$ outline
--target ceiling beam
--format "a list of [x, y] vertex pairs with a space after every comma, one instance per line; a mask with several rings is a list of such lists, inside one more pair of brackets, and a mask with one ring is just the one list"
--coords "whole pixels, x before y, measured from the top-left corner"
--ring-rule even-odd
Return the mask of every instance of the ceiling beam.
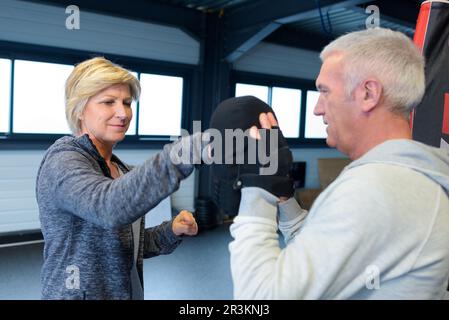
[[318, 2], [322, 11], [326, 11], [338, 8], [356, 6], [370, 1], [366, 0], [319, 0], [321, 1], [278, 0], [274, 2], [271, 0], [264, 0], [258, 2], [239, 7], [228, 12], [225, 17], [226, 21], [226, 30], [224, 58], [231, 63], [233, 62], [281, 26], [290, 23], [313, 17], [319, 16], [319, 11], [317, 5]]
[[[265, 38], [279, 28], [281, 24], [274, 22], [268, 22], [268, 23], [258, 26], [244, 30], [239, 30], [235, 31], [230, 34], [227, 33], [226, 42], [225, 40], [224, 46], [225, 54], [227, 62], [231, 62], [235, 61], [242, 55], [249, 50], [255, 46]], [[229, 40], [228, 36], [233, 39]]]
[[317, 2], [321, 9], [325, 11], [337, 8], [348, 7], [363, 4], [369, 2], [369, 0], [322, 0], [318, 1], [308, 0], [279, 0], [275, 2], [271, 0], [265, 0], [260, 2], [239, 7], [228, 12], [227, 17], [227, 22], [229, 29], [233, 31], [269, 22], [276, 22], [282, 24], [286, 24], [299, 21], [307, 18], [319, 16]]
[[312, 37], [310, 33], [302, 32], [299, 30], [292, 28], [288, 26], [283, 26], [275, 31], [266, 38], [265, 37], [265, 41], [275, 44], [297, 48], [313, 51], [320, 52], [326, 45], [330, 43], [334, 38], [329, 36], [324, 36], [320, 34], [313, 34]]

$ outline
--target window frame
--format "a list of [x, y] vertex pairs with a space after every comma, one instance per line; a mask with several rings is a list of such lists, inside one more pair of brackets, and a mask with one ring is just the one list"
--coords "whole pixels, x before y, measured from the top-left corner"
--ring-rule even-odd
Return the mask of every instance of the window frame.
[[[10, 102], [8, 108], [8, 125], [10, 131], [12, 119], [11, 112], [11, 102], [13, 91], [13, 87], [12, 83], [14, 80], [13, 75], [14, 73], [13, 64], [11, 60], [6, 58], [7, 59], [0, 57], [0, 59], [9, 60], [10, 60], [10, 75], [9, 82], [10, 80], [9, 87], [9, 96]], [[0, 130], [0, 135], [2, 134]]]
[[[181, 115], [181, 129], [191, 130], [191, 126], [190, 122], [192, 109], [192, 96], [191, 87], [197, 72], [198, 66], [185, 64], [109, 54], [100, 52], [90, 52], [86, 51], [18, 43], [6, 41], [0, 41], [0, 58], [12, 60], [11, 73], [11, 93], [9, 121], [10, 125], [10, 130], [13, 129], [14, 103], [13, 99], [14, 81], [14, 68], [15, 60], [27, 60], [31, 61], [74, 65], [92, 57], [99, 56], [103, 56], [115, 63], [137, 73], [140, 78], [140, 73], [158, 74], [157, 75], [180, 77], [183, 78], [183, 91]], [[8, 133], [0, 133], [0, 145], [2, 145], [2, 149], [38, 149], [47, 148], [56, 140], [68, 134], [52, 134], [12, 133]], [[125, 139], [119, 143], [120, 149], [136, 149], [145, 148], [158, 149], [171, 141], [171, 136], [159, 135], [126, 135]], [[139, 106], [137, 105], [135, 117], [139, 117]], [[138, 133], [138, 121], [136, 121], [136, 130]]]
[[[230, 91], [231, 98], [235, 96], [235, 88], [237, 83], [240, 83], [273, 87], [280, 87], [284, 88], [297, 89], [301, 90], [301, 106], [299, 124], [300, 131], [299, 134], [299, 138], [287, 138], [287, 141], [290, 147], [299, 148], [322, 148], [324, 147], [329, 148], [326, 143], [326, 139], [316, 138], [305, 138], [305, 123], [307, 100], [307, 91], [316, 91], [315, 81], [311, 80], [279, 76], [267, 74], [263, 74], [248, 72], [237, 71], [233, 70], [231, 74]], [[269, 101], [271, 101], [271, 90], [269, 90]]]

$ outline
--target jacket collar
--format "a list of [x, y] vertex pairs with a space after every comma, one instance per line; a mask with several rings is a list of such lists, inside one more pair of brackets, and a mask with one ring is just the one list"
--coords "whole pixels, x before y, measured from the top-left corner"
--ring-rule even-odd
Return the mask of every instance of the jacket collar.
[[[111, 176], [110, 171], [108, 167], [104, 158], [103, 158], [94, 144], [87, 134], [83, 135], [75, 138], [75, 142], [83, 149], [87, 152], [99, 163], [101, 168], [106, 176]], [[118, 164], [124, 173], [130, 171], [130, 168], [119, 159], [116, 155], [112, 154], [111, 160]]]

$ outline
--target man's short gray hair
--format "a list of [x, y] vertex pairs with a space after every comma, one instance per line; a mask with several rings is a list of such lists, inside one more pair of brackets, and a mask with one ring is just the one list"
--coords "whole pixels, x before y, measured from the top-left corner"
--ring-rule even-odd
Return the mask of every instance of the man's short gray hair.
[[340, 37], [329, 44], [322, 50], [320, 57], [323, 62], [329, 56], [335, 53], [343, 53], [343, 73], [347, 94], [350, 95], [357, 86], [368, 77], [373, 77], [379, 80], [382, 85], [384, 101], [390, 106], [392, 111], [408, 117], [411, 111], [422, 99], [425, 89], [424, 59], [421, 53], [412, 40], [402, 33], [383, 28], [374, 28], [361, 31], [353, 32]]

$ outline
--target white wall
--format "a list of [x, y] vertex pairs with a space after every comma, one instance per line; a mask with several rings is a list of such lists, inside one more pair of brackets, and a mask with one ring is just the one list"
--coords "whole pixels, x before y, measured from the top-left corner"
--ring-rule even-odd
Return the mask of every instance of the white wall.
[[35, 180], [38, 166], [43, 155], [42, 151], [0, 151], [0, 233], [10, 231], [35, 229], [39, 228], [37, 204], [35, 198]]
[[[37, 171], [45, 151], [4, 151], [0, 150], [0, 233], [25, 230], [32, 230], [40, 228], [38, 208], [35, 197], [35, 180], [37, 175]], [[172, 207], [182, 209], [193, 210], [195, 173], [181, 183], [180, 189], [171, 196], [171, 201]], [[121, 159], [130, 164], [139, 164], [153, 155], [158, 151], [151, 150], [122, 150], [116, 153]]]
[[199, 64], [199, 42], [177, 28], [170, 27], [127, 19], [93, 13], [80, 9], [80, 30], [67, 30], [66, 25], [66, 20], [69, 16], [65, 11], [65, 7], [52, 6], [13, 0], [0, 0], [0, 40], [48, 46], [91, 51], [150, 59], [192, 64]]
[[319, 72], [321, 64], [319, 57], [319, 53], [311, 51], [263, 42], [261, 42], [242, 56], [234, 63], [233, 68], [235, 70], [258, 73], [297, 78], [302, 79], [315, 80]]

